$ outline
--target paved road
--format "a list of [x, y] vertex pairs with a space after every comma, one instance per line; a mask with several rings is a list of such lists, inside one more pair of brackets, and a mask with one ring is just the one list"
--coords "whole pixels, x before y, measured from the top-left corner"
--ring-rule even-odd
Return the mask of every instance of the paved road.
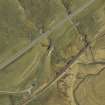
[[[7, 59], [4, 63], [0, 64], [0, 70], [4, 69], [6, 67], [10, 64], [17, 60], [18, 59], [22, 56], [33, 47], [34, 47], [35, 44], [39, 41], [45, 37], [46, 37], [50, 34], [56, 29], [61, 27], [68, 19], [68, 17], [64, 17], [66, 18], [64, 19], [59, 23], [56, 25], [50, 30], [44, 33], [39, 37], [36, 39], [30, 44], [26, 47], [21, 50], [14, 55]], [[82, 7], [80, 8], [69, 16], [70, 19], [71, 17], [71, 19], [75, 16], [82, 12], [82, 11], [88, 7], [93, 3], [95, 2], [95, 0], [91, 0], [91, 1], [87, 3]]]

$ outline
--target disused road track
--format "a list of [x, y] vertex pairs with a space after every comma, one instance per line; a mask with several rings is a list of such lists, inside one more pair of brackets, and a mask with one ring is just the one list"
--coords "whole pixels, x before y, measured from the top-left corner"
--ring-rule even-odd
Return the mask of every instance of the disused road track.
[[[59, 75], [60, 76], [58, 76], [53, 80], [47, 84], [42, 87], [44, 88], [42, 88], [36, 92], [36, 91], [32, 93], [32, 94], [29, 100], [28, 100], [24, 103], [21, 105], [26, 105], [35, 99], [39, 96], [43, 94], [50, 88], [55, 84], [56, 84], [56, 82], [60, 80], [64, 75], [65, 77], [66, 71], [69, 69], [67, 68], [72, 68], [73, 65], [77, 63], [75, 62], [78, 61], [78, 60], [83, 53], [88, 49], [89, 45], [93, 43], [93, 41], [99, 38], [99, 37], [100, 36], [96, 37], [89, 43], [88, 43], [82, 48], [80, 50], [77, 54], [67, 61], [65, 65], [62, 69], [59, 70], [61, 71]], [[73, 90], [73, 95], [74, 95], [74, 93], [76, 90], [75, 88], [75, 91]], [[102, 69], [102, 70], [105, 69], [105, 67], [103, 68]], [[75, 97], [73, 96], [74, 98], [76, 101]], [[100, 70], [99, 73], [101, 72]]]
[[[40, 36], [40, 37], [36, 39], [29, 45], [27, 45], [29, 46], [21, 50], [17, 53], [15, 53], [17, 54], [13, 56], [6, 61], [2, 64], [0, 66], [0, 70], [1, 70], [6, 67], [10, 64], [14, 62], [14, 61], [18, 59], [33, 47], [34, 47], [34, 46], [39, 40], [40, 42], [40, 38], [41, 39], [48, 36], [48, 35], [56, 29], [63, 25], [68, 19], [68, 16], [66, 18], [59, 23], [49, 31], [48, 31]], [[96, 0], [92, 0], [86, 4], [81, 8], [79, 9], [75, 12], [71, 14], [70, 15], [69, 17], [72, 18], [80, 13], [94, 2]], [[0, 91], [0, 94], [21, 94], [27, 92], [28, 89], [18, 92], [6, 91]], [[63, 76], [61, 75], [62, 76], [57, 79], [60, 80], [58, 79], [62, 77]]]
[[[55, 78], [57, 79], [55, 79], [46, 85], [45, 85], [41, 91], [45, 89], [45, 90], [49, 88], [59, 80], [65, 75], [67, 68], [73, 64], [74, 64], [74, 63], [78, 58], [81, 54], [83, 51], [84, 53], [85, 48], [86, 50], [88, 46], [87, 44], [85, 47], [80, 50], [78, 54], [68, 61], [64, 67], [59, 71], [61, 71], [59, 75], [61, 75]], [[18, 92], [17, 90], [17, 92], [9, 91], [0, 91], [0, 94], [4, 94], [9, 95], [7, 94], [12, 95], [17, 95], [21, 94], [28, 93], [28, 90], [30, 89], [26, 89]], [[35, 94], [40, 92], [36, 90], [34, 93]], [[47, 88], [46, 89], [46, 87], [47, 87]], [[37, 92], [36, 93], [36, 91], [37, 91]]]
[[[96, 37], [93, 39], [92, 40], [90, 43], [88, 43], [82, 48], [80, 50], [77, 54], [67, 61], [65, 65], [60, 71], [61, 71], [59, 75], [60, 76], [58, 76], [53, 80], [47, 84], [43, 86], [44, 87], [39, 90], [34, 92], [33, 92], [29, 100], [28, 100], [24, 103], [21, 105], [26, 105], [35, 99], [39, 96], [43, 94], [44, 93], [55, 84], [56, 84], [56, 82], [60, 80], [66, 73], [66, 70], [67, 72], [68, 68], [72, 68], [73, 65], [77, 63], [75, 62], [78, 61], [79, 57], [88, 49], [89, 45], [93, 43], [93, 41], [98, 39], [99, 38], [99, 34], [98, 37]], [[105, 67], [103, 68], [102, 69], [102, 70], [105, 69]], [[73, 91], [73, 96], [74, 94], [74, 89]], [[100, 70], [99, 74], [101, 72]]]
[[33, 92], [31, 98], [21, 105], [26, 105], [39, 96], [44, 92], [45, 92], [50, 88], [58, 81], [65, 75], [67, 70], [68, 70], [69, 67], [73, 66], [81, 55], [85, 52], [89, 45], [88, 43], [87, 45], [86, 45], [73, 57], [69, 60], [67, 62], [64, 67], [59, 71], [61, 71], [59, 75], [60, 76], [58, 76], [53, 80], [47, 84], [41, 89], [38, 91], [34, 93]]
[[[65, 19], [64, 19], [59, 23], [56, 25], [50, 30], [44, 33], [39, 37], [37, 38], [31, 43], [26, 47], [22, 49], [14, 55], [6, 60], [4, 63], [0, 64], [0, 70], [4, 69], [6, 67], [14, 62], [22, 56], [32, 48], [33, 48], [36, 43], [45, 37], [46, 37], [50, 34], [55, 30], [59, 28], [67, 21], [68, 21], [68, 16], [66, 16]], [[80, 13], [88, 7], [93, 3], [95, 2], [95, 0], [91, 0], [91, 1], [87, 3], [82, 7], [78, 9], [78, 10], [73, 13], [69, 15], [69, 19], [70, 17], [72, 20], [72, 18]]]

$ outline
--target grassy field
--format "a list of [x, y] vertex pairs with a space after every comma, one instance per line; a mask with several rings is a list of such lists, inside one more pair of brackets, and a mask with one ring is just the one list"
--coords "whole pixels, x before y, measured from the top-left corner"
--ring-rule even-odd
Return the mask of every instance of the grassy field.
[[98, 75], [95, 75], [91, 76], [93, 75], [87, 76], [87, 79], [86, 77], [83, 83], [81, 83], [81, 84], [76, 92], [77, 103], [81, 104], [79, 105], [85, 105], [83, 104], [88, 105], [96, 105], [102, 103], [100, 104], [104, 104], [105, 103], [105, 99], [104, 96], [105, 98], [104, 89], [105, 88], [104, 77], [105, 71], [104, 70], [99, 73], [96, 74]]
[[[104, 67], [105, 53], [105, 36], [104, 38], [105, 30], [105, 4], [104, 0], [96, 0], [86, 8], [82, 10], [82, 6], [86, 6], [89, 1], [83, 0], [72, 0], [68, 3], [67, 0], [4, 0], [0, 0], [0, 64], [2, 64], [9, 58], [16, 54], [20, 50], [25, 48], [38, 38], [39, 39], [29, 51], [28, 49], [25, 53], [2, 69], [0, 69], [0, 105], [95, 105], [100, 104], [100, 101], [104, 105], [105, 101], [104, 96], [105, 96], [104, 91], [104, 69], [101, 73], [101, 68]], [[73, 61], [73, 65], [67, 68], [67, 74], [59, 80], [59, 76], [62, 75], [62, 68], [65, 69], [66, 62], [71, 59]], [[71, 10], [71, 16], [78, 12], [73, 18], [69, 18], [67, 10]], [[90, 46], [85, 50], [81, 49], [88, 43], [90, 42]], [[93, 64], [99, 62], [100, 63], [100, 60], [102, 64]], [[81, 10], [81, 12], [77, 11]], [[78, 53], [82, 51], [84, 52]]]

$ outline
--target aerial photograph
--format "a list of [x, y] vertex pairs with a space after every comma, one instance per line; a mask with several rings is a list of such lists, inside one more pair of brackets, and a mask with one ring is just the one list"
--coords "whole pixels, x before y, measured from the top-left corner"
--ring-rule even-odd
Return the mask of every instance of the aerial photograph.
[[0, 105], [105, 105], [105, 0], [0, 0]]

